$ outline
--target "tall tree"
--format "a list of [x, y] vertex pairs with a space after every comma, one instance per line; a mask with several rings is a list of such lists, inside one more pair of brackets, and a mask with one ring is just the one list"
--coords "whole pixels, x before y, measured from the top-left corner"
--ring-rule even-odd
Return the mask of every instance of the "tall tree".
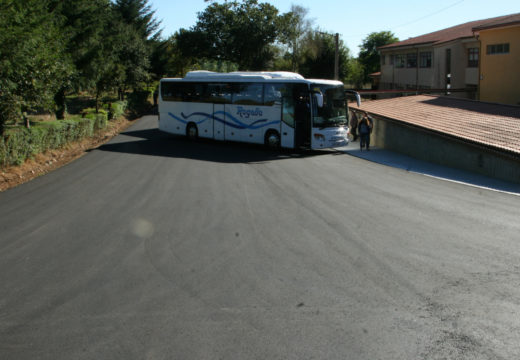
[[361, 89], [364, 83], [364, 72], [363, 74], [364, 69], [358, 59], [351, 59], [348, 64], [347, 71], [347, 76], [344, 82], [352, 86], [356, 89]]
[[158, 40], [161, 34], [160, 23], [162, 23], [155, 18], [155, 12], [149, 4], [147, 0], [116, 0], [114, 6], [115, 9], [125, 23], [133, 27], [144, 40]]
[[133, 27], [124, 23], [114, 24], [115, 33], [115, 42], [113, 50], [117, 58], [118, 65], [122, 66], [124, 70], [124, 76], [120, 79], [123, 89], [129, 88], [136, 88], [140, 83], [148, 81], [150, 77], [149, 68], [150, 70], [150, 48], [144, 40], [140, 36]]
[[152, 78], [158, 80], [168, 73], [168, 54], [167, 52], [168, 44], [167, 40], [151, 40], [149, 43], [151, 51], [150, 56], [150, 69]]
[[56, 0], [49, 0], [52, 13], [60, 20], [61, 32], [66, 40], [66, 54], [74, 65], [74, 71], [72, 81], [63, 83], [55, 96], [57, 108], [56, 116], [63, 119], [65, 110], [65, 94], [67, 90], [95, 89], [102, 78], [107, 76], [110, 65], [113, 60], [110, 42], [110, 27], [113, 22], [113, 17], [110, 0], [70, 0], [66, 1]]
[[[220, 3], [213, 1], [203, 12], [199, 13], [197, 24], [189, 30], [181, 30], [178, 39], [181, 51], [185, 54], [196, 53], [198, 57], [202, 57], [219, 61], [230, 61], [238, 64], [241, 70], [257, 70], [264, 69], [272, 63], [275, 55], [274, 43], [280, 39], [282, 19], [276, 7], [267, 3], [260, 3], [256, 0], [244, 0], [240, 1], [227, 1]], [[195, 42], [185, 40], [197, 40]]]
[[3, 132], [3, 127], [6, 122], [19, 119], [22, 113], [39, 109], [48, 111], [54, 108], [54, 96], [63, 83], [71, 73], [71, 65], [65, 53], [65, 40], [61, 33], [55, 16], [49, 12], [49, 2], [45, 0], [14, 0], [8, 2], [3, 0], [0, 4], [0, 29], [0, 93], [0, 132]]
[[303, 55], [305, 51], [304, 41], [307, 34], [312, 31], [312, 26], [313, 20], [308, 18], [308, 9], [298, 5], [292, 4], [290, 12], [282, 15], [281, 24], [282, 22], [282, 41], [288, 45], [291, 62], [291, 70], [295, 72], [299, 72], [299, 65], [302, 61]]
[[[335, 49], [335, 42], [333, 34], [328, 34], [318, 31], [308, 32], [305, 42], [305, 49], [304, 60], [300, 67], [300, 72], [304, 77], [311, 78], [334, 79]], [[350, 52], [341, 39], [339, 41], [339, 51], [338, 55], [339, 65], [339, 79], [341, 80], [346, 78], [348, 71], [348, 64], [351, 59]]]
[[155, 19], [155, 11], [152, 10], [147, 0], [116, 0], [114, 4], [115, 19], [113, 27], [113, 35], [116, 40], [114, 48], [118, 58], [118, 76], [117, 80], [120, 91], [122, 97], [126, 88], [135, 88], [141, 82], [148, 81], [151, 77], [150, 59], [152, 55], [154, 47], [160, 44], [159, 39], [161, 31], [159, 28], [160, 22]]
[[360, 63], [364, 66], [364, 80], [367, 81], [369, 74], [376, 72], [380, 70], [380, 55], [377, 49], [378, 47], [389, 44], [399, 41], [397, 37], [393, 33], [389, 31], [383, 31], [379, 32], [374, 32], [370, 34], [365, 38], [360, 46], [360, 50], [358, 58]]
[[[179, 33], [183, 31], [188, 31], [184, 29], [180, 29], [178, 32], [171, 36], [166, 40], [165, 53], [167, 58], [166, 69], [166, 75], [170, 77], [181, 77], [185, 74], [187, 67], [191, 65], [193, 61], [191, 56], [186, 56], [178, 46], [178, 41]], [[190, 49], [187, 45], [185, 49]]]

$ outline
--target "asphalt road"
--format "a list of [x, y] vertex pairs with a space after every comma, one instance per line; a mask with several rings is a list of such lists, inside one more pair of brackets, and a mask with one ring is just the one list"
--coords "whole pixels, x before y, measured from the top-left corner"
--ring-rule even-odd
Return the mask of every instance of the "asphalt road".
[[155, 117], [146, 117], [111, 142], [55, 172], [0, 194], [0, 359], [468, 359], [519, 359], [520, 351], [520, 197], [451, 183], [373, 163], [334, 151], [296, 154], [270, 152], [256, 146], [206, 141], [193, 143], [157, 132]]

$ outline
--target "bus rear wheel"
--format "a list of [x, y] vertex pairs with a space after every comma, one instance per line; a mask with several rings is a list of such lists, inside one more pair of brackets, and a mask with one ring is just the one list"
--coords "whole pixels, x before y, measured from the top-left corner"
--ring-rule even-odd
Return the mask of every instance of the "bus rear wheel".
[[264, 142], [267, 148], [272, 149], [279, 149], [281, 144], [281, 140], [280, 136], [278, 132], [274, 130], [271, 130], [266, 133], [265, 137]]
[[198, 137], [198, 130], [196, 125], [192, 123], [189, 123], [186, 129], [186, 136], [191, 140], [196, 140]]

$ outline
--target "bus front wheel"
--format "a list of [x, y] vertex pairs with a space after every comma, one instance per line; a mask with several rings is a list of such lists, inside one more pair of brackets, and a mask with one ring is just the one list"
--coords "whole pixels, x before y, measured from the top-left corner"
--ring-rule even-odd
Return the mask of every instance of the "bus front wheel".
[[188, 125], [186, 130], [186, 134], [188, 138], [188, 139], [193, 140], [197, 139], [198, 135], [198, 130], [196, 125], [192, 123]]
[[280, 134], [276, 131], [272, 130], [266, 133], [265, 138], [265, 144], [268, 148], [273, 149], [279, 149], [281, 144]]

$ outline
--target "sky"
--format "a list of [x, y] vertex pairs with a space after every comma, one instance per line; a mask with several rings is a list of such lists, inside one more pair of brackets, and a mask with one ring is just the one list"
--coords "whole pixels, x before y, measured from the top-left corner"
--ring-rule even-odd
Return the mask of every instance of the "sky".
[[[302, 6], [308, 10], [308, 18], [313, 20], [313, 27], [319, 27], [321, 31], [339, 34], [341, 40], [350, 49], [351, 55], [356, 57], [363, 41], [371, 32], [390, 31], [401, 40], [425, 34], [471, 21], [516, 13], [520, 13], [520, 1], [516, 0], [442, 0], [428, 1], [416, 0], [412, 1], [406, 0], [291, 0], [259, 0], [273, 5], [282, 13], [289, 12], [292, 4]], [[202, 12], [210, 3], [203, 0], [147, 0], [155, 12], [156, 18], [162, 21], [162, 38], [167, 38], [181, 28], [189, 29], [197, 23], [197, 13]]]

